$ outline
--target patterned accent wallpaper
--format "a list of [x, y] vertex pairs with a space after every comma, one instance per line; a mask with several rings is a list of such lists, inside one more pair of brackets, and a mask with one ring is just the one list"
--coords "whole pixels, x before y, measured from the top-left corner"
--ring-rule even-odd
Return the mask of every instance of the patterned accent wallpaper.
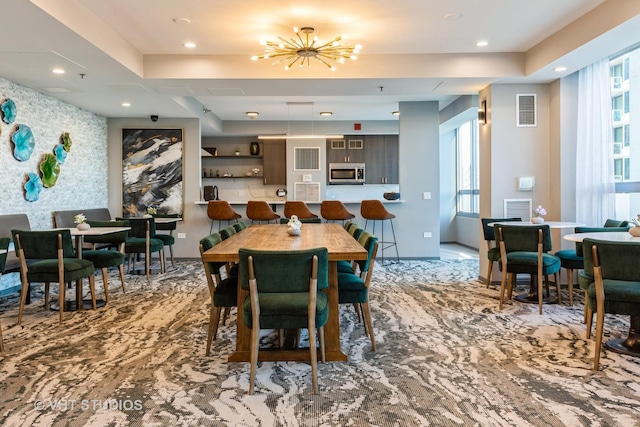
[[[28, 88], [0, 78], [0, 103], [9, 98], [15, 102], [17, 114], [14, 123], [8, 124], [0, 121], [0, 184], [2, 188], [2, 197], [0, 205], [0, 214], [27, 213], [32, 229], [47, 229], [53, 226], [52, 212], [78, 208], [108, 207], [107, 157], [107, 119]], [[41, 175], [39, 165], [45, 155], [51, 153], [60, 141], [61, 135], [68, 131], [72, 140], [72, 145], [60, 170], [59, 178], [52, 188], [43, 188], [37, 201], [29, 202], [25, 200], [24, 185], [27, 179], [27, 174], [32, 172]], [[29, 159], [25, 161], [19, 161], [14, 158], [11, 137], [18, 123], [31, 127], [35, 141], [35, 147]]]

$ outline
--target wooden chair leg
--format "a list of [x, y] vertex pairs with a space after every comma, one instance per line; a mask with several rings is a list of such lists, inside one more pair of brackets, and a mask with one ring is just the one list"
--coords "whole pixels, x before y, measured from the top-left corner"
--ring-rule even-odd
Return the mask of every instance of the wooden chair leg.
[[585, 312], [586, 334], [586, 339], [590, 339], [591, 338], [591, 334], [593, 317], [593, 313], [591, 309], [585, 301]]
[[542, 314], [543, 298], [543, 279], [541, 274], [537, 274], [538, 296], [539, 310], [539, 314]]
[[125, 287], [124, 272], [124, 268], [123, 264], [121, 264], [118, 266], [121, 283], [123, 293], [127, 292], [126, 291]]
[[220, 319], [221, 308], [211, 304], [209, 324], [208, 327], [208, 332], [206, 350], [206, 356], [209, 356], [211, 344], [213, 339], [216, 339], [219, 321]]
[[172, 268], [175, 268], [174, 261], [173, 246], [171, 245], [169, 246], [170, 256]]
[[512, 296], [514, 286], [515, 288], [517, 278], [517, 274], [513, 273], [512, 273], [508, 275], [507, 280], [507, 300], [511, 301], [513, 297]]
[[573, 304], [573, 269], [567, 269], [567, 276], [568, 290], [569, 304], [572, 308]]
[[61, 326], [63, 322], [65, 303], [65, 291], [66, 287], [64, 283], [59, 283], [59, 325]]
[[604, 309], [602, 309], [597, 311], [596, 316], [596, 332], [594, 362], [594, 366], [593, 370], [596, 371], [599, 369], [599, 363], [602, 346], [603, 333], [604, 315]]
[[109, 302], [108, 280], [108, 272], [106, 267], [104, 267], [100, 270], [102, 270], [103, 284], [105, 296], [105, 302]]
[[370, 312], [370, 308], [368, 302], [366, 302], [361, 304], [362, 309], [365, 322], [367, 326], [368, 332], [372, 346], [372, 351], [376, 351], [376, 346], [374, 333], [371, 316]]
[[250, 375], [249, 394], [252, 395], [254, 387], [255, 377], [257, 367], [259, 346], [259, 328], [252, 328], [251, 333], [250, 359]]
[[502, 310], [505, 292], [506, 284], [508, 274], [503, 268], [500, 291], [499, 310]]
[[95, 283], [95, 279], [93, 275], [89, 276], [89, 282], [91, 295], [92, 305], [92, 309], [95, 310], [97, 309], [96, 300]]
[[489, 261], [487, 276], [487, 279], [486, 288], [489, 288], [489, 286], [491, 282], [491, 277], [492, 271], [493, 261]]
[[317, 329], [320, 352], [322, 364], [326, 362], [325, 347], [324, 332], [324, 328], [322, 327]]
[[358, 321], [358, 323], [360, 323], [362, 322], [361, 313], [359, 307], [357, 303], [354, 303], [353, 306], [355, 311], [357, 315]]
[[308, 331], [309, 339], [309, 344], [310, 360], [312, 371], [312, 385], [313, 393], [317, 394], [318, 387], [317, 374], [317, 356], [316, 337], [315, 322], [310, 319], [310, 323]]

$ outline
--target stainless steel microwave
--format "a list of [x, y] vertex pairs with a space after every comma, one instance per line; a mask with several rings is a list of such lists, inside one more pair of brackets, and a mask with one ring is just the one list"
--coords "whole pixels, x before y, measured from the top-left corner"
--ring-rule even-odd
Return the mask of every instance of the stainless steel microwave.
[[365, 163], [329, 163], [329, 184], [364, 184], [365, 180]]

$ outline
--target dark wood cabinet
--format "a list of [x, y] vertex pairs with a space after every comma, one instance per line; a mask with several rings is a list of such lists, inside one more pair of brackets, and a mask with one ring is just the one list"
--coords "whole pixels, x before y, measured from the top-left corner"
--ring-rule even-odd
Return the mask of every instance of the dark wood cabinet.
[[398, 164], [399, 160], [398, 146], [398, 135], [369, 135], [365, 137], [365, 162], [366, 166], [365, 177], [365, 184], [399, 184]]
[[363, 136], [345, 136], [344, 139], [327, 139], [327, 163], [361, 163], [365, 162], [365, 149]]
[[286, 162], [286, 140], [268, 140], [263, 143], [263, 167], [264, 185], [287, 185]]

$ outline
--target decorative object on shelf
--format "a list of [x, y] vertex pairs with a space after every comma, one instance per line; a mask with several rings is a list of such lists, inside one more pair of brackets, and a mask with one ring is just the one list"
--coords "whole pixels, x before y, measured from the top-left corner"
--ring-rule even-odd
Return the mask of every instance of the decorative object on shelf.
[[164, 214], [177, 214], [182, 215], [183, 209], [183, 129], [141, 129], [122, 129], [122, 202], [123, 217], [135, 217], [146, 211], [149, 200], [149, 193], [154, 195], [153, 200], [157, 200], [156, 207]]
[[90, 224], [86, 223], [87, 218], [86, 217], [83, 213], [80, 213], [74, 216], [74, 223], [77, 224], [77, 229], [80, 230], [86, 230], [90, 229]]
[[20, 161], [25, 161], [29, 159], [34, 150], [35, 144], [35, 140], [32, 132], [29, 126], [22, 124], [18, 124], [15, 132], [11, 135], [11, 139], [14, 144], [14, 157]]
[[240, 156], [240, 151], [239, 147], [236, 147], [235, 152], [235, 156]]
[[287, 233], [292, 236], [296, 236], [301, 234], [301, 230], [302, 224], [297, 215], [292, 215], [288, 222], [288, 228]]
[[57, 144], [53, 151], [56, 158], [60, 164], [61, 165], [63, 165], [66, 159], [67, 153], [67, 152], [64, 148], [64, 144]]
[[8, 98], [0, 105], [0, 109], [2, 110], [2, 119], [5, 123], [10, 124], [14, 122], [16, 117], [17, 111], [16, 106], [13, 100]]
[[546, 215], [546, 211], [541, 205], [537, 205], [539, 206], [533, 211], [533, 216], [531, 220], [531, 222], [535, 224], [539, 224], [544, 223], [544, 219], [543, 216]]
[[258, 175], [260, 171], [260, 169], [258, 168], [253, 168], [252, 171], [254, 176], [258, 176]]
[[396, 200], [400, 199], [400, 193], [392, 192], [385, 192], [384, 194], [383, 192], [383, 197], [387, 200]]
[[40, 192], [42, 191], [43, 185], [42, 181], [38, 174], [32, 172], [28, 174], [28, 179], [24, 186], [25, 192], [25, 200], [30, 202], [34, 202], [38, 200]]
[[72, 141], [69, 132], [66, 132], [61, 135], [61, 142], [65, 151], [69, 153], [72, 145]]
[[312, 58], [334, 71], [336, 66], [332, 62], [344, 63], [345, 59], [349, 59], [356, 60], [362, 46], [358, 45], [353, 46], [340, 44], [341, 40], [347, 36], [345, 35], [339, 36], [328, 42], [319, 42], [318, 36], [311, 36], [314, 32], [314, 27], [303, 27], [299, 30], [296, 26], [293, 30], [297, 37], [288, 39], [278, 36], [279, 42], [266, 41], [261, 43], [265, 46], [265, 53], [262, 55], [251, 56], [251, 60], [266, 59], [276, 59], [274, 64], [286, 62], [285, 70], [289, 70], [293, 65], [299, 62], [300, 67], [305, 66], [305, 61], [308, 68]]
[[250, 154], [253, 156], [259, 155], [260, 153], [260, 148], [259, 143], [254, 141], [250, 143]]
[[60, 174], [60, 164], [57, 159], [55, 155], [48, 153], [44, 155], [44, 158], [39, 167], [42, 174], [42, 180], [44, 187], [49, 188], [55, 186]]

